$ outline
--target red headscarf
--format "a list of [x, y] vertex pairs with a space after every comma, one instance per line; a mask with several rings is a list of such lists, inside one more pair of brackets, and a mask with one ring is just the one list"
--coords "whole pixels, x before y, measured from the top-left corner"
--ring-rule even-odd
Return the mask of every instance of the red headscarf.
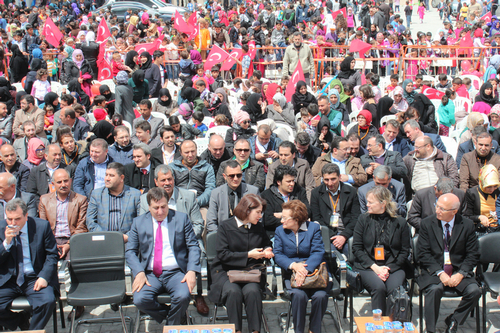
[[44, 158], [39, 158], [36, 154], [36, 149], [37, 151], [38, 147], [43, 146], [45, 149], [45, 146], [41, 139], [37, 138], [38, 137], [34, 137], [29, 140], [28, 145], [27, 153], [28, 157], [28, 161], [36, 165], [39, 165], [43, 159]]
[[361, 115], [366, 119], [366, 125], [362, 127], [360, 125], [359, 127], [364, 130], [368, 129], [371, 124], [372, 120], [372, 115], [370, 111], [368, 110], [361, 110], [358, 115], [358, 116]]
[[268, 105], [272, 105], [274, 103], [273, 98], [276, 93], [281, 92], [281, 86], [275, 83], [270, 83], [267, 88], [266, 94], [265, 95]]

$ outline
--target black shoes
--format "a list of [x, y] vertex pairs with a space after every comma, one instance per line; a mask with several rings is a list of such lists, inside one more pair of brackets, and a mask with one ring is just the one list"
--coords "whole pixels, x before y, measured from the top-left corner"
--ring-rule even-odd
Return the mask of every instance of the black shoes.
[[19, 313], [20, 319], [19, 323], [19, 327], [21, 331], [29, 330], [30, 324], [30, 313], [25, 311], [23, 311]]
[[445, 320], [445, 322], [447, 326], [445, 333], [456, 333], [458, 329], [458, 323], [457, 321], [453, 319], [452, 315], [449, 315]]

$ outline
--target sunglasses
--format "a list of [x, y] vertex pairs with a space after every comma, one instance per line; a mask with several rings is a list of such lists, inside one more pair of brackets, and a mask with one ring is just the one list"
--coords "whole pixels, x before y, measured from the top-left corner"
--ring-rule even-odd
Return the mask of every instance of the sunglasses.
[[242, 177], [242, 173], [238, 173], [240, 174], [235, 174], [225, 175], [228, 177], [232, 179], [237, 178], [238, 178], [238, 179]]
[[243, 152], [247, 153], [250, 152], [250, 149], [235, 149], [235, 151], [239, 153]]

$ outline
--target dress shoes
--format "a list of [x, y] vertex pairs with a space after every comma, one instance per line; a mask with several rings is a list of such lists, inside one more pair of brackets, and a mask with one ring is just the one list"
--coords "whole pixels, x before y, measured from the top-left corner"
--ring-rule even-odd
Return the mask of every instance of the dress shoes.
[[197, 309], [197, 311], [200, 315], [207, 316], [209, 313], [209, 309], [204, 299], [204, 297], [200, 296], [196, 296], [195, 299], [195, 305]]
[[19, 313], [20, 320], [19, 318], [19, 327], [21, 331], [25, 331], [29, 330], [30, 324], [30, 313], [25, 311], [23, 311]]
[[445, 332], [446, 333], [456, 333], [458, 329], [458, 323], [454, 318], [453, 320], [452, 315], [449, 315], [445, 320], [445, 322], [447, 326]]

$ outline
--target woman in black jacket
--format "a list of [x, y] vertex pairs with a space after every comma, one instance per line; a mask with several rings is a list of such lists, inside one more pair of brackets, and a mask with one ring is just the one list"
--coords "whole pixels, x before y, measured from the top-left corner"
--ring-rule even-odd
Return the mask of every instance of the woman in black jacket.
[[21, 81], [23, 77], [27, 76], [29, 64], [28, 59], [26, 56], [25, 57], [19, 48], [19, 46], [14, 43], [11, 47], [12, 54], [9, 65], [10, 71], [10, 79], [11, 83], [16, 83]]
[[250, 117], [248, 113], [240, 110], [235, 114], [234, 119], [233, 126], [227, 130], [225, 139], [226, 145], [227, 150], [232, 153], [233, 152], [234, 144], [237, 140], [242, 139], [247, 139], [247, 140], [255, 134], [255, 130], [251, 126], [251, 122]]
[[410, 238], [409, 229], [406, 221], [403, 217], [397, 216], [397, 207], [393, 200], [391, 192], [382, 186], [376, 186], [368, 191], [366, 195], [368, 212], [360, 216], [354, 230], [352, 250], [354, 254], [354, 268], [359, 271], [364, 288], [371, 293], [372, 309], [382, 309], [382, 315], [386, 315], [386, 298], [393, 290], [402, 285], [406, 277], [404, 269], [406, 261], [410, 251]]
[[261, 275], [260, 283], [253, 282], [249, 283], [230, 282], [227, 273], [232, 270], [243, 270], [251, 268], [257, 265], [262, 265], [265, 259], [270, 259], [274, 256], [272, 250], [272, 244], [266, 233], [263, 224], [259, 223], [266, 206], [266, 201], [254, 194], [246, 194], [234, 208], [232, 217], [219, 223], [217, 234], [217, 256], [212, 264], [211, 272], [212, 280], [211, 288], [208, 296], [211, 301], [218, 304], [222, 303], [226, 305], [229, 323], [235, 324], [236, 332], [242, 332], [242, 308], [245, 303], [249, 332], [261, 332], [262, 302], [262, 292], [265, 282], [265, 275]]
[[249, 114], [250, 118], [252, 124], [256, 124], [259, 121], [267, 118], [267, 113], [266, 115], [265, 109], [268, 103], [262, 101], [262, 95], [257, 93], [252, 93], [248, 98], [245, 106], [241, 107], [241, 110], [246, 112]]
[[66, 64], [62, 67], [66, 75], [62, 75], [68, 78], [68, 82], [74, 79], [83, 78], [84, 73], [89, 75], [84, 79], [92, 79], [93, 75], [93, 70], [90, 62], [86, 59], [84, 57], [82, 50], [76, 49], [72, 55], [72, 59], [65, 59]]
[[225, 115], [231, 125], [233, 120], [230, 112], [227, 105], [222, 104], [222, 102], [218, 95], [214, 93], [209, 93], [205, 95], [203, 101], [205, 106], [202, 111], [204, 115], [210, 117], [215, 118], [215, 116], [221, 114]]
[[299, 81], [296, 86], [295, 92], [292, 96], [292, 103], [294, 106], [294, 111], [295, 115], [300, 112], [300, 109], [304, 107], [307, 108], [309, 104], [318, 104], [317, 100], [312, 94], [307, 91], [307, 87], [306, 82], [302, 81]]

